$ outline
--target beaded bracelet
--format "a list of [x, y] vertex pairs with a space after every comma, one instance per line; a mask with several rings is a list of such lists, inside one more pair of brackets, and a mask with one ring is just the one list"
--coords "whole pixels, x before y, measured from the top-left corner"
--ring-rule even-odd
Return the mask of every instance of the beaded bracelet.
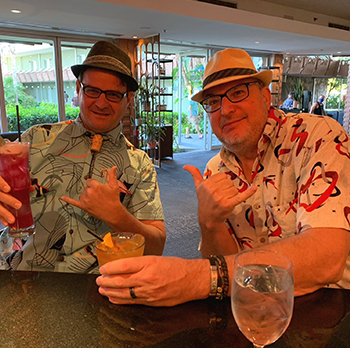
[[228, 270], [227, 264], [225, 259], [224, 256], [218, 254], [217, 256], [216, 254], [216, 259], [219, 264], [218, 268], [219, 272], [219, 275], [222, 280], [223, 296], [226, 297], [228, 296], [229, 285], [229, 281]]

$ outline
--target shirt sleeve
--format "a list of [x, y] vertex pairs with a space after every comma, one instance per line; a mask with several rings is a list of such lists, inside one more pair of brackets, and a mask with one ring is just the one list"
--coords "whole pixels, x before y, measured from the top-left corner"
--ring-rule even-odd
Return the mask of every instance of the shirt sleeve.
[[156, 170], [153, 164], [147, 154], [142, 157], [140, 171], [137, 175], [139, 176], [137, 185], [127, 206], [128, 211], [140, 220], [164, 220], [164, 216], [161, 202]]

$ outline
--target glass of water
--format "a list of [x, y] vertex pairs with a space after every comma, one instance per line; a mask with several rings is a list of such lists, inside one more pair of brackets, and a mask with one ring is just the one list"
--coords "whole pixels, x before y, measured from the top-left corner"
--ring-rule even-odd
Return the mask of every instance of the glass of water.
[[262, 250], [251, 250], [239, 253], [236, 257], [234, 267], [234, 272], [231, 291], [231, 306], [234, 318], [240, 330], [254, 345], [254, 347], [261, 348], [274, 342], [284, 333], [288, 326], [292, 316], [294, 301], [293, 265], [291, 260], [287, 257], [277, 252]]

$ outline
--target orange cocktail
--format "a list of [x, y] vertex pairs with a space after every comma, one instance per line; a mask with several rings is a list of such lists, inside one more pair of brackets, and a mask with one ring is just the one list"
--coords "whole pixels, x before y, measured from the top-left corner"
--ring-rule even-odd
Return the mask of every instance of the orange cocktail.
[[116, 232], [118, 233], [107, 234], [103, 242], [99, 241], [95, 242], [95, 246], [96, 254], [100, 266], [108, 262], [124, 258], [137, 257], [143, 255], [145, 244], [145, 238], [140, 234], [133, 233], [129, 232]]

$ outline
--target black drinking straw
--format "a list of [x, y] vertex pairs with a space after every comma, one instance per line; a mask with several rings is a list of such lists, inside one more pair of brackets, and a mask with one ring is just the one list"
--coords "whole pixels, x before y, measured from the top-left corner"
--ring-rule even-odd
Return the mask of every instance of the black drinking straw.
[[21, 136], [20, 123], [19, 110], [19, 106], [20, 105], [16, 104], [16, 109], [17, 119], [18, 135], [18, 139], [20, 143], [21, 141]]
[[98, 239], [103, 242], [103, 239], [99, 236], [93, 232], [89, 230], [86, 231]]

